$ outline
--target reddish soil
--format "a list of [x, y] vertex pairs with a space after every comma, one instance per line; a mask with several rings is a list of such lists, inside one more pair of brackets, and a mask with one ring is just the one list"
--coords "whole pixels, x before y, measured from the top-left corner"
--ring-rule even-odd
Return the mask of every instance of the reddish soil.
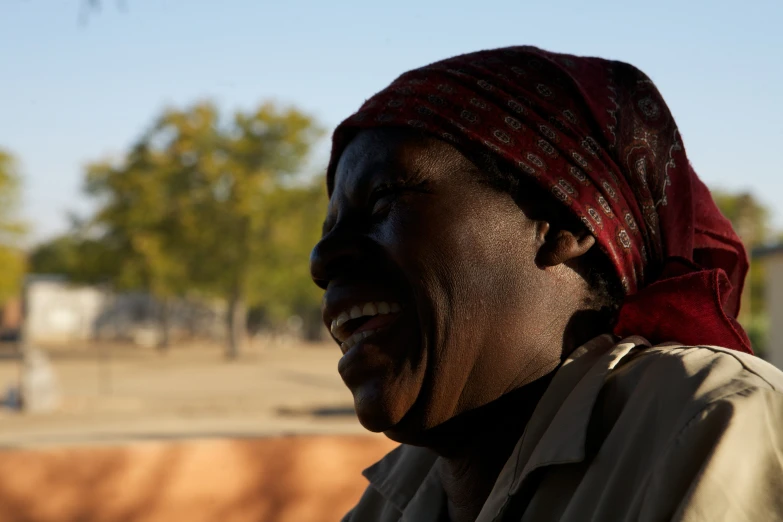
[[215, 522], [299, 522], [338, 521], [355, 503], [368, 483], [359, 472], [394, 447], [395, 443], [381, 436], [299, 436], [241, 440], [216, 440], [144, 443], [113, 447], [78, 447], [0, 452], [0, 522]]

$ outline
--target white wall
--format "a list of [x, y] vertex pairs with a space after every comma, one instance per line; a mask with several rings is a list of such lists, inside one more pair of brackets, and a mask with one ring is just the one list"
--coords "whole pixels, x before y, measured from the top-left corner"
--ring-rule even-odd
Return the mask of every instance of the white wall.
[[27, 285], [25, 299], [26, 316], [25, 333], [31, 342], [42, 341], [66, 342], [71, 341], [85, 341], [92, 338], [95, 323], [105, 306], [107, 299], [105, 293], [94, 287], [74, 286], [58, 281], [33, 281]]
[[[93, 286], [72, 285], [61, 280], [31, 278], [25, 286], [24, 302], [25, 312], [24, 334], [30, 342], [64, 343], [97, 339], [133, 341], [153, 345], [157, 343], [161, 308], [160, 303], [146, 294], [138, 292], [124, 293], [115, 293]], [[222, 304], [180, 299], [169, 303], [169, 318], [170, 334], [175, 337], [190, 337], [222, 339], [225, 331], [224, 308]], [[154, 333], [155, 339], [144, 341]]]

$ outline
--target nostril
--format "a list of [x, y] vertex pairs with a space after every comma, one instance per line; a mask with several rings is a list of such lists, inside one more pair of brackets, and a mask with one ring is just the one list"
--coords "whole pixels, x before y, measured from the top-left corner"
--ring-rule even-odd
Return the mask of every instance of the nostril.
[[357, 265], [357, 261], [363, 252], [355, 234], [351, 233], [346, 227], [336, 226], [314, 246], [310, 256], [310, 271], [312, 279], [320, 288], [325, 289], [330, 281], [348, 272]]
[[310, 259], [310, 274], [312, 279], [315, 284], [325, 290], [329, 280], [329, 276], [327, 272], [327, 260], [325, 256], [323, 240], [315, 246], [311, 252]]

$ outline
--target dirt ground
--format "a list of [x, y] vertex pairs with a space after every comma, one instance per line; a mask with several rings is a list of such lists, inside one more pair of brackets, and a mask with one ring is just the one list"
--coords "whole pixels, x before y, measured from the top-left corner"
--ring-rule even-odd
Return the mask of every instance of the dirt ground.
[[383, 436], [328, 436], [295, 436], [237, 440], [226, 439], [132, 443], [118, 446], [48, 448], [32, 450], [0, 451], [0, 522], [337, 522], [354, 505], [367, 485], [360, 471], [395, 445]]
[[[219, 346], [176, 346], [163, 356], [153, 349], [130, 346], [88, 345], [47, 349], [59, 383], [62, 403], [56, 413], [26, 414], [7, 409], [0, 410], [0, 522], [151, 522], [176, 520], [253, 522], [336, 521], [355, 503], [367, 485], [360, 472], [396, 445], [381, 435], [370, 435], [360, 426], [353, 412], [352, 399], [335, 370], [340, 353], [337, 346], [258, 342], [237, 361], [225, 362]], [[19, 383], [20, 362], [13, 357], [0, 358], [0, 392]]]
[[[134, 346], [82, 345], [63, 348], [47, 347], [61, 389], [61, 407], [52, 414], [23, 414], [7, 409], [1, 410], [0, 447], [38, 447], [48, 445], [114, 443], [129, 441], [192, 438], [253, 437], [287, 434], [365, 434], [352, 412], [352, 398], [335, 369], [341, 353], [334, 344], [321, 345], [257, 342], [248, 348], [239, 361], [225, 361], [219, 346], [190, 345], [174, 347], [163, 356], [153, 349]], [[0, 392], [19, 382], [19, 361], [12, 358], [0, 359]]]

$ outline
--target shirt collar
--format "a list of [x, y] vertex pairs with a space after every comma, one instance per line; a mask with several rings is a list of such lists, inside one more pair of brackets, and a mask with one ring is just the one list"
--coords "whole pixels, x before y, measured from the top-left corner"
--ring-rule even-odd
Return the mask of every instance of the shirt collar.
[[[587, 429], [594, 405], [609, 373], [634, 347], [650, 345], [642, 337], [630, 337], [618, 343], [612, 335], [606, 334], [593, 339], [573, 352], [560, 367], [538, 404], [521, 438], [504, 468], [493, 491], [504, 496], [515, 493], [526, 476], [536, 469], [549, 465], [578, 462], [584, 459]], [[433, 494], [436, 488], [443, 495], [434, 465], [438, 458], [437, 454], [425, 448], [401, 445], [375, 464], [364, 470], [363, 474], [374, 488], [389, 502], [402, 512], [418, 498], [423, 498], [425, 489]], [[486, 504], [491, 504], [492, 494]]]
[[510, 493], [515, 493], [521, 483], [533, 470], [549, 465], [580, 462], [585, 458], [585, 445], [589, 423], [596, 401], [609, 373], [636, 347], [650, 345], [646, 339], [636, 336], [627, 338], [618, 343], [613, 336], [607, 334], [595, 338], [573, 352], [558, 370], [537, 407], [507, 465], [513, 464], [512, 484]]

